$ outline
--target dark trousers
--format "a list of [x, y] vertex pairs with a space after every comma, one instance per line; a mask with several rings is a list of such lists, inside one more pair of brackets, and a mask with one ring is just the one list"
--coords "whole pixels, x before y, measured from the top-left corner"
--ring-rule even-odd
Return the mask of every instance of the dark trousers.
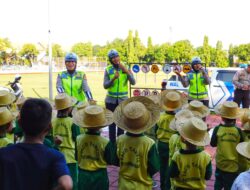
[[[109, 125], [109, 138], [112, 143], [115, 143], [116, 141], [116, 127], [115, 123], [111, 123], [113, 124]], [[114, 112], [115, 109], [118, 105], [118, 101], [116, 104], [106, 103], [105, 104], [107, 109], [108, 109], [113, 112]], [[124, 134], [124, 130], [123, 130], [119, 128], [117, 130], [117, 136], [122, 135], [120, 134]]]
[[[196, 100], [202, 102], [205, 106], [209, 107], [209, 100]], [[193, 100], [188, 100], [188, 104], [189, 103]]]
[[237, 103], [240, 108], [240, 106], [242, 102], [242, 107], [245, 108], [249, 108], [250, 101], [249, 96], [250, 92], [249, 90], [245, 90], [237, 89], [234, 91], [234, 97], [233, 101]]
[[214, 190], [220, 190], [224, 188], [224, 190], [231, 190], [231, 186], [232, 186], [235, 179], [237, 178], [238, 174], [237, 172], [232, 172], [234, 173], [229, 172], [225, 172], [217, 168], [216, 167], [215, 175], [215, 179]]

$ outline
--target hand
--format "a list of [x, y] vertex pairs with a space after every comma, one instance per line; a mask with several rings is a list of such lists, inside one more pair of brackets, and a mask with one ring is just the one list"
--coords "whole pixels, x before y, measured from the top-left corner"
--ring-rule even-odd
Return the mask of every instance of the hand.
[[117, 80], [115, 79], [119, 78], [119, 72], [117, 70], [113, 79], [113, 80]]
[[249, 89], [248, 85], [246, 85], [244, 84], [242, 89], [245, 90], [249, 90]]
[[63, 139], [61, 136], [57, 135], [54, 137], [54, 141], [56, 145], [60, 145], [62, 143]]
[[122, 64], [119, 64], [119, 68], [125, 73], [128, 73], [128, 69]]

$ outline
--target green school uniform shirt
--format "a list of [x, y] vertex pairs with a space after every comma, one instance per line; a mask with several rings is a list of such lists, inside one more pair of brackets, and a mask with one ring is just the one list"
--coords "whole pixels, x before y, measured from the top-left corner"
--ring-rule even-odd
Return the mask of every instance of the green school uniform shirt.
[[185, 150], [181, 149], [181, 150], [174, 153], [171, 164], [170, 165], [170, 177], [173, 178], [174, 186], [179, 188], [183, 188], [195, 190], [204, 190], [206, 189], [206, 185], [205, 180], [211, 179], [210, 178], [212, 174], [212, 167], [210, 155], [206, 153], [206, 152], [199, 149], [193, 150]]
[[117, 150], [116, 151], [117, 155], [115, 161], [116, 165], [120, 166], [118, 186], [119, 190], [131, 189], [146, 190], [151, 190], [153, 182], [152, 177], [159, 169], [159, 158], [154, 141], [150, 138], [143, 135], [144, 134], [139, 134], [135, 135], [127, 132], [127, 133], [118, 137], [116, 145]]
[[57, 118], [53, 119], [52, 124], [52, 133], [54, 138], [57, 135], [61, 136], [63, 138], [62, 142], [58, 147], [60, 152], [61, 152], [64, 154], [67, 164], [72, 163], [76, 163], [76, 158], [75, 145], [76, 137], [80, 134], [80, 130], [78, 126], [74, 124], [73, 123], [72, 118], [68, 117], [64, 117], [60, 118]]
[[238, 163], [239, 163], [238, 156], [239, 158], [238, 153], [236, 149], [237, 144], [241, 142], [243, 142], [243, 138], [242, 133], [240, 129], [234, 125], [219, 125], [214, 129], [210, 143], [212, 147], [217, 147], [216, 154], [216, 167], [221, 170], [225, 172], [237, 172], [239, 168]]
[[0, 148], [2, 148], [10, 145], [13, 144], [13, 141], [12, 141], [8, 138], [5, 136], [1, 137], [0, 138]]
[[162, 113], [158, 122], [157, 121], [156, 132], [156, 136], [158, 140], [165, 143], [169, 143], [169, 141], [170, 137], [174, 134], [176, 134], [176, 131], [173, 130], [169, 128], [169, 126], [170, 122], [174, 119], [175, 115], [173, 114], [166, 113]]
[[87, 131], [86, 134], [79, 135], [77, 138], [77, 148], [78, 164], [80, 169], [82, 169], [90, 171], [95, 171], [99, 169], [106, 168], [108, 164], [112, 164], [112, 162], [114, 151], [113, 151], [111, 142], [106, 138], [100, 136], [100, 132], [93, 132]]

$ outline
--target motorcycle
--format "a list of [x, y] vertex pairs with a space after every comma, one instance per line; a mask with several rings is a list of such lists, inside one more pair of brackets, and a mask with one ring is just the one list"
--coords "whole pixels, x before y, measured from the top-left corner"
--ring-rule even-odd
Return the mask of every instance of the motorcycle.
[[0, 87], [0, 90], [5, 90], [12, 93], [16, 96], [16, 100], [21, 97], [23, 96], [23, 91], [22, 87], [20, 83], [21, 77], [21, 75], [16, 75], [13, 81], [14, 82], [10, 82], [10, 80], [7, 85], [11, 87], [10, 88], [4, 87]]

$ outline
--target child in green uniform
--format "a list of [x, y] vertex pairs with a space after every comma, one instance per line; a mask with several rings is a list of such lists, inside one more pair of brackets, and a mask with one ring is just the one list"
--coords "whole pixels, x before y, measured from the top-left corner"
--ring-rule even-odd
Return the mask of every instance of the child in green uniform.
[[212, 174], [212, 167], [210, 155], [196, 146], [204, 146], [209, 144], [210, 140], [209, 136], [207, 132], [207, 125], [199, 118], [194, 117], [187, 120], [183, 120], [183, 122], [179, 122], [177, 125], [178, 132], [180, 133], [182, 142], [186, 144], [186, 149], [181, 149], [174, 153], [170, 166], [169, 173], [170, 171], [170, 177], [174, 179], [174, 189], [179, 190], [187, 189], [198, 190], [206, 190], [206, 185], [205, 180], [209, 180]]
[[[245, 157], [241, 155], [239, 155], [239, 172], [243, 172], [249, 169], [250, 167], [250, 160]], [[249, 115], [247, 122], [243, 123], [243, 129], [242, 131], [244, 142], [250, 142], [250, 117]]]
[[177, 134], [175, 133], [177, 132], [169, 128], [169, 126], [170, 122], [174, 119], [175, 115], [175, 111], [181, 108], [183, 104], [183, 101], [180, 93], [176, 91], [166, 90], [161, 92], [162, 106], [162, 107], [165, 111], [165, 112], [161, 114], [160, 118], [156, 125], [156, 137], [158, 141], [158, 149], [160, 160], [160, 181], [161, 185], [160, 185], [162, 190], [170, 189], [170, 179], [168, 175], [169, 157], [169, 140], [173, 134]]
[[80, 134], [80, 130], [78, 126], [74, 124], [72, 118], [68, 116], [71, 111], [72, 107], [76, 102], [76, 99], [71, 97], [64, 93], [60, 94], [55, 97], [55, 108], [58, 112], [57, 113], [57, 117], [52, 120], [52, 133], [54, 138], [55, 144], [57, 144], [59, 148], [59, 151], [63, 153], [70, 171], [70, 174], [72, 178], [73, 182], [73, 189], [77, 189], [78, 172], [77, 165], [75, 146], [76, 142], [76, 137]]
[[5, 107], [0, 107], [0, 148], [2, 148], [10, 145], [14, 143], [6, 137], [6, 134], [9, 128], [11, 128], [12, 124], [12, 122], [14, 119], [14, 117], [10, 111]]
[[109, 181], [107, 171], [107, 165], [112, 163], [114, 153], [111, 142], [107, 139], [101, 136], [100, 135], [100, 128], [107, 126], [113, 123], [113, 113], [110, 111], [105, 109], [100, 106], [96, 105], [90, 105], [73, 113], [73, 122], [79, 126], [87, 129], [86, 133], [81, 135], [77, 137], [77, 151], [79, 171], [78, 184], [78, 189], [80, 190], [84, 189], [99, 190], [109, 190]]
[[154, 126], [160, 115], [159, 107], [151, 100], [145, 97], [138, 96], [130, 98], [124, 101], [115, 109], [114, 114], [114, 121], [118, 127], [126, 131], [126, 134], [119, 136], [116, 143], [116, 156], [114, 161], [115, 165], [120, 166], [118, 185], [118, 189], [121, 190], [137, 189], [140, 190], [151, 190], [153, 182], [152, 177], [159, 169], [159, 159], [155, 143], [152, 139], [142, 133]]
[[241, 115], [240, 109], [236, 103], [227, 101], [220, 105], [215, 108], [215, 112], [220, 115], [224, 123], [216, 127], [213, 132], [211, 142], [211, 146], [217, 147], [216, 154], [216, 163], [215, 180], [214, 189], [219, 190], [223, 188], [226, 190], [230, 190], [233, 183], [238, 174], [238, 166], [239, 162], [238, 158], [238, 154], [236, 150], [236, 147], [238, 143], [243, 141], [242, 131], [236, 125], [236, 118], [239, 118]]
[[[14, 94], [4, 90], [0, 90], [0, 107], [5, 107], [10, 110], [10, 111], [15, 117], [17, 116], [17, 112], [13, 106], [13, 104], [16, 99], [15, 95]], [[6, 137], [13, 143], [14, 143], [14, 139], [13, 126], [11, 125], [6, 132]]]

